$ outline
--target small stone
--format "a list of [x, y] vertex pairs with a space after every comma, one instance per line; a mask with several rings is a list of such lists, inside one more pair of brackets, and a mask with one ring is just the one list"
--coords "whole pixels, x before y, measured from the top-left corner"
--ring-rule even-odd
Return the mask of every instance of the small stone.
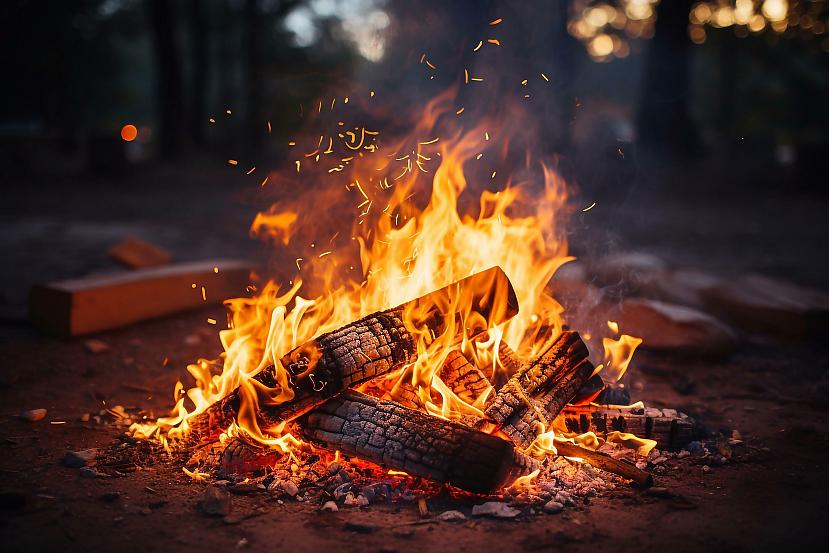
[[108, 344], [100, 340], [96, 339], [91, 339], [84, 341], [83, 345], [85, 350], [89, 353], [94, 354], [98, 354], [103, 353], [109, 351], [110, 348]]
[[248, 539], [243, 537], [236, 544], [236, 549], [240, 549], [248, 546], [249, 545], [249, 541]]
[[356, 499], [356, 502], [357, 506], [368, 506], [370, 503], [368, 499], [365, 495], [361, 494], [359, 494]]
[[85, 466], [80, 468], [79, 473], [81, 477], [90, 478], [98, 478], [103, 475], [97, 471], [93, 468]]
[[437, 516], [436, 518], [441, 521], [446, 522], [458, 522], [466, 520], [466, 516], [462, 512], [455, 510], [448, 510], [450, 511], [445, 511]]
[[334, 497], [338, 500], [346, 496], [349, 491], [351, 487], [351, 483], [347, 482], [339, 486], [335, 489], [333, 493]]
[[324, 503], [320, 509], [323, 512], [338, 512], [339, 509], [337, 505], [334, 501], [328, 501]]
[[357, 501], [353, 493], [354, 492], [348, 492], [345, 496], [344, 500], [343, 501], [345, 505], [352, 506], [357, 506]]
[[206, 488], [201, 504], [201, 509], [204, 514], [211, 516], [219, 516], [224, 517], [228, 515], [232, 506], [230, 494], [227, 490], [221, 487], [211, 485]]
[[552, 501], [547, 502], [543, 507], [544, 512], [552, 514], [561, 513], [564, 509], [564, 505], [561, 503], [554, 500], [550, 500]]
[[490, 501], [482, 504], [473, 506], [472, 511], [472, 516], [487, 516], [497, 518], [514, 518], [520, 514], [520, 510], [509, 507], [506, 503], [502, 502]]
[[709, 473], [711, 470], [710, 466], [706, 465], [703, 465], [702, 468], [702, 472], [705, 473]]
[[37, 422], [43, 420], [47, 414], [47, 409], [36, 409], [24, 411], [20, 413], [19, 417], [24, 420], [31, 422]]
[[657, 465], [664, 463], [666, 460], [667, 462], [667, 457], [664, 456], [660, 456], [658, 457], [652, 461], [651, 460], [652, 464]]
[[280, 486], [283, 492], [291, 497], [295, 497], [299, 491], [297, 485], [293, 481], [289, 480], [285, 480], [280, 482]]
[[61, 460], [61, 465], [71, 468], [80, 468], [88, 465], [96, 458], [98, 451], [97, 449], [88, 449], [84, 450], [67, 452]]

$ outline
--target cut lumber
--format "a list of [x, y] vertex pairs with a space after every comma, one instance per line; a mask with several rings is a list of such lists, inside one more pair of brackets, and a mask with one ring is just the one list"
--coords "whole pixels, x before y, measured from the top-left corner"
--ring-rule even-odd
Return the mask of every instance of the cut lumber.
[[61, 336], [74, 336], [102, 331], [223, 301], [244, 294], [252, 266], [244, 260], [220, 260], [173, 264], [162, 267], [102, 275], [95, 275], [33, 287], [30, 296], [30, 317], [33, 323], [44, 331]]
[[564, 331], [542, 355], [527, 363], [497, 392], [493, 401], [485, 410], [485, 415], [499, 425], [499, 431], [507, 435], [517, 446], [527, 449], [539, 434], [550, 429], [552, 422], [563, 408], [577, 393], [592, 375], [594, 368], [588, 359], [588, 350], [578, 333], [573, 331]]
[[131, 237], [124, 240], [111, 248], [108, 253], [111, 258], [123, 266], [130, 269], [140, 269], [160, 266], [168, 264], [172, 260], [172, 255], [168, 251], [142, 240], [138, 238]]
[[658, 449], [676, 450], [701, 437], [702, 430], [689, 415], [669, 409], [613, 407], [592, 404], [581, 406], [567, 406], [557, 420], [555, 426], [557, 430], [579, 434], [590, 431], [601, 437], [610, 432], [616, 431], [634, 434], [638, 437], [656, 440]]
[[[255, 415], [260, 428], [264, 430], [281, 422], [298, 417], [343, 390], [400, 368], [414, 359], [417, 353], [416, 337], [409, 330], [428, 331], [437, 336], [443, 332], [452, 318], [454, 326], [473, 336], [514, 316], [519, 311], [515, 293], [507, 277], [499, 267], [493, 267], [397, 307], [372, 314], [332, 332], [326, 333], [284, 355], [280, 360], [281, 368], [286, 371], [289, 390], [281, 390], [276, 365], [267, 367], [253, 377], [255, 387], [278, 391], [293, 398], [278, 404], [260, 400]], [[202, 442], [215, 440], [237, 416], [242, 404], [238, 388], [190, 420], [191, 439]], [[475, 314], [459, 320], [471, 305]]]
[[579, 446], [568, 441], [556, 439], [554, 443], [558, 455], [582, 458], [591, 465], [611, 473], [616, 474], [634, 482], [640, 486], [649, 487], [653, 485], [653, 479], [652, 475], [629, 462], [611, 457], [611, 456]]
[[300, 423], [307, 438], [331, 450], [337, 450], [386, 467], [454, 486], [475, 493], [491, 493], [510, 483], [515, 478], [537, 468], [538, 462], [515, 450], [512, 444], [498, 437], [475, 430], [460, 424], [435, 417], [419, 411], [408, 409], [394, 402], [381, 400], [349, 390], [311, 411]]

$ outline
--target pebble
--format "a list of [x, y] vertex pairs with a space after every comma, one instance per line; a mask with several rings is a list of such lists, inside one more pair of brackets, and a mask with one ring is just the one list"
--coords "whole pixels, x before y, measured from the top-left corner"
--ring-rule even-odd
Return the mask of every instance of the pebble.
[[561, 503], [554, 500], [550, 500], [552, 501], [547, 502], [543, 507], [544, 512], [552, 514], [559, 513], [564, 510], [564, 505]]
[[201, 509], [204, 514], [211, 516], [219, 516], [223, 517], [228, 515], [231, 509], [231, 498], [229, 492], [224, 488], [212, 485], [209, 485], [205, 490], [201, 505]]
[[487, 516], [497, 518], [514, 518], [519, 515], [521, 511], [508, 506], [505, 502], [500, 502], [490, 501], [482, 504], [473, 506], [472, 511], [472, 516]]
[[706, 465], [703, 465], [702, 468], [702, 472], [705, 473], [709, 473], [711, 470], [710, 466]]
[[324, 512], [338, 512], [339, 509], [337, 505], [334, 501], [328, 501], [321, 505], [323, 506], [319, 509]]
[[81, 468], [86, 466], [97, 457], [98, 449], [85, 449], [87, 450], [73, 451], [66, 452], [60, 463], [65, 467], [74, 468]]
[[91, 339], [84, 341], [83, 345], [85, 350], [89, 353], [94, 354], [98, 354], [103, 353], [109, 351], [110, 348], [108, 344], [100, 340], [96, 339]]
[[455, 510], [449, 510], [442, 513], [436, 517], [439, 520], [445, 522], [458, 522], [466, 520], [466, 516], [462, 512]]
[[85, 466], [80, 468], [79, 473], [81, 477], [90, 478], [98, 478], [104, 476], [94, 469], [90, 467]]
[[277, 487], [286, 494], [291, 497], [295, 497], [298, 493], [298, 487], [293, 481], [289, 480], [282, 480], [277, 482]]
[[356, 505], [359, 506], [368, 506], [370, 502], [366, 496], [362, 494], [359, 494], [356, 499]]
[[19, 416], [22, 419], [31, 422], [37, 422], [42, 420], [46, 417], [47, 413], [47, 409], [34, 409], [21, 412]]

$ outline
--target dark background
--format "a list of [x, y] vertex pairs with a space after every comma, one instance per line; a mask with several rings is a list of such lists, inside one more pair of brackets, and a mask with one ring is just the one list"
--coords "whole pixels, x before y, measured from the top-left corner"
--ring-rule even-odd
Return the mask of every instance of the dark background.
[[[25, 321], [25, 298], [30, 285], [112, 267], [105, 250], [125, 236], [138, 236], [171, 250], [178, 259], [264, 255], [247, 235], [255, 211], [268, 205], [258, 190], [262, 172], [293, 169], [284, 145], [304, 123], [302, 114], [323, 97], [362, 95], [375, 89], [391, 114], [400, 106], [416, 109], [461, 78], [463, 66], [487, 75], [488, 102], [519, 101], [527, 91], [540, 131], [533, 148], [554, 159], [584, 207], [597, 201], [596, 209], [572, 220], [570, 240], [576, 255], [594, 255], [630, 248], [650, 250], [681, 264], [702, 265], [718, 271], [757, 271], [824, 288], [823, 241], [826, 236], [826, 159], [829, 148], [829, 8], [824, 1], [692, 2], [589, 1], [511, 2], [506, 1], [398, 2], [379, 0], [96, 0], [45, 2], [12, 0], [1, 5], [0, 176], [5, 196], [0, 204], [0, 316], [12, 326]], [[497, 35], [503, 43], [486, 60], [471, 51], [479, 39]], [[126, 123], [138, 127], [138, 139], [127, 144], [118, 134]], [[225, 163], [230, 157], [260, 168], [255, 176]], [[420, 62], [423, 52], [438, 68], [433, 72]], [[291, 185], [301, 189], [310, 185], [297, 178]], [[487, 23], [500, 16], [505, 21], [495, 28]]]

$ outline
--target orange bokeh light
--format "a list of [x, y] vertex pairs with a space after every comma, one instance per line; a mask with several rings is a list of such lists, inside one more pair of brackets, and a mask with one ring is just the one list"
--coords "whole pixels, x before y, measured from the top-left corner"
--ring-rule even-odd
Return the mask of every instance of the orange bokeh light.
[[131, 142], [136, 139], [138, 134], [138, 130], [135, 125], [128, 124], [121, 127], [120, 135], [123, 140], [127, 142]]

